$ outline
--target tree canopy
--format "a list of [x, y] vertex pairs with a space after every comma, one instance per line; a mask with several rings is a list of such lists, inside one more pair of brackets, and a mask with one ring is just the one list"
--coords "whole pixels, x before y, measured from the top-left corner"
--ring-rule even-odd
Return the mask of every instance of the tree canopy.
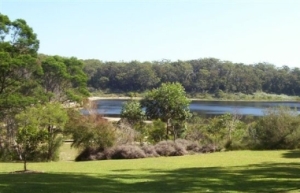
[[40, 72], [41, 68], [37, 63], [37, 51], [39, 47], [39, 41], [36, 35], [23, 19], [18, 19], [14, 21], [10, 21], [8, 17], [0, 13], [0, 111], [2, 114], [7, 113], [7, 110], [14, 110], [12, 109], [23, 107], [29, 104], [35, 103], [38, 99], [36, 94], [37, 83], [33, 77], [33, 72]]
[[190, 116], [189, 107], [190, 101], [185, 95], [184, 89], [181, 84], [177, 83], [165, 83], [158, 88], [150, 91], [146, 94], [145, 98], [141, 101], [142, 107], [144, 107], [146, 112], [145, 112], [147, 119], [159, 119], [167, 123], [167, 129], [166, 138], [169, 134], [169, 131], [171, 131], [176, 139], [176, 124], [185, 122]]

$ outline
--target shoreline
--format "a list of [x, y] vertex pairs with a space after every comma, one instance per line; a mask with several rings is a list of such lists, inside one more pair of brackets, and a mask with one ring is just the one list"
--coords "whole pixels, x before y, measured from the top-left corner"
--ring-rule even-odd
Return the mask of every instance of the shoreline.
[[[300, 102], [300, 101], [296, 100], [289, 99], [285, 100], [284, 99], [280, 100], [271, 100], [273, 99], [267, 100], [238, 100], [220, 99], [203, 99], [193, 98], [189, 98], [189, 100], [194, 101], [200, 101], [217, 102]], [[140, 100], [144, 97], [114, 97], [116, 96], [110, 97], [100, 97], [95, 96], [91, 97], [88, 97], [88, 100], [92, 101], [103, 100], [129, 100], [131, 99], [136, 100]]]
[[[107, 120], [109, 122], [116, 122], [120, 121], [121, 117], [103, 117], [103, 119]], [[143, 122], [150, 124], [148, 123], [152, 123], [152, 121], [146, 120]]]

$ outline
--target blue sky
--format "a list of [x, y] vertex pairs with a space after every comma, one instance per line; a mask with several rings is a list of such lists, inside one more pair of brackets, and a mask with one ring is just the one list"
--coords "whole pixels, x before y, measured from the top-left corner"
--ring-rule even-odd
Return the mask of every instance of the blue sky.
[[19, 18], [25, 19], [37, 34], [40, 41], [40, 47], [39, 52], [50, 55], [59, 55], [69, 57], [74, 56], [81, 59], [98, 59], [104, 61], [129, 61], [133, 60], [148, 61], [167, 59], [172, 60], [186, 60], [213, 57], [234, 62], [241, 62], [247, 64], [266, 62], [279, 66], [287, 65], [291, 67], [300, 67], [300, 0], [294, 0], [167, 0], [88, 0], [84, 1], [76, 0], [0, 0], [0, 13], [8, 15], [11, 20]]

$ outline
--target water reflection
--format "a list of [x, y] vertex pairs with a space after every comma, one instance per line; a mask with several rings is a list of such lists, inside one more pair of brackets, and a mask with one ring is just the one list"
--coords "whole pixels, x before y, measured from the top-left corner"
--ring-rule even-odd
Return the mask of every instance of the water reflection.
[[[295, 109], [299, 112], [300, 108], [300, 102], [247, 102], [225, 101], [193, 101], [190, 105], [190, 111], [193, 112], [204, 115], [218, 115], [228, 113], [244, 115], [259, 116], [263, 116], [265, 110], [271, 107], [277, 107], [282, 106], [289, 107]], [[105, 116], [119, 116], [122, 106], [127, 100], [98, 100], [97, 112]], [[87, 113], [84, 109], [82, 113]]]

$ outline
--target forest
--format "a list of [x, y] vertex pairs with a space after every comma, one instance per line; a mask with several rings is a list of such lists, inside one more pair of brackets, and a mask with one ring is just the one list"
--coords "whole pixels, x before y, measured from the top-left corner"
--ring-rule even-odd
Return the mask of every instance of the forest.
[[294, 68], [292, 69], [287, 66], [280, 67], [267, 63], [248, 64], [238, 63], [233, 63], [229, 61], [224, 61], [214, 58], [202, 58], [202, 59], [183, 61], [171, 61], [167, 60], [148, 62], [130, 61], [132, 62], [103, 62], [99, 60], [83, 60], [84, 64], [84, 70], [88, 77], [88, 86], [91, 91], [101, 90], [105, 90], [109, 92], [121, 93], [132, 92], [143, 92], [157, 87], [163, 83], [170, 82], [179, 82], [185, 88], [186, 92], [192, 96], [198, 93], [208, 93], [217, 95], [220, 91], [226, 93], [239, 93], [252, 94], [255, 92], [261, 91], [266, 93], [281, 94], [296, 96], [300, 95], [300, 68]]

